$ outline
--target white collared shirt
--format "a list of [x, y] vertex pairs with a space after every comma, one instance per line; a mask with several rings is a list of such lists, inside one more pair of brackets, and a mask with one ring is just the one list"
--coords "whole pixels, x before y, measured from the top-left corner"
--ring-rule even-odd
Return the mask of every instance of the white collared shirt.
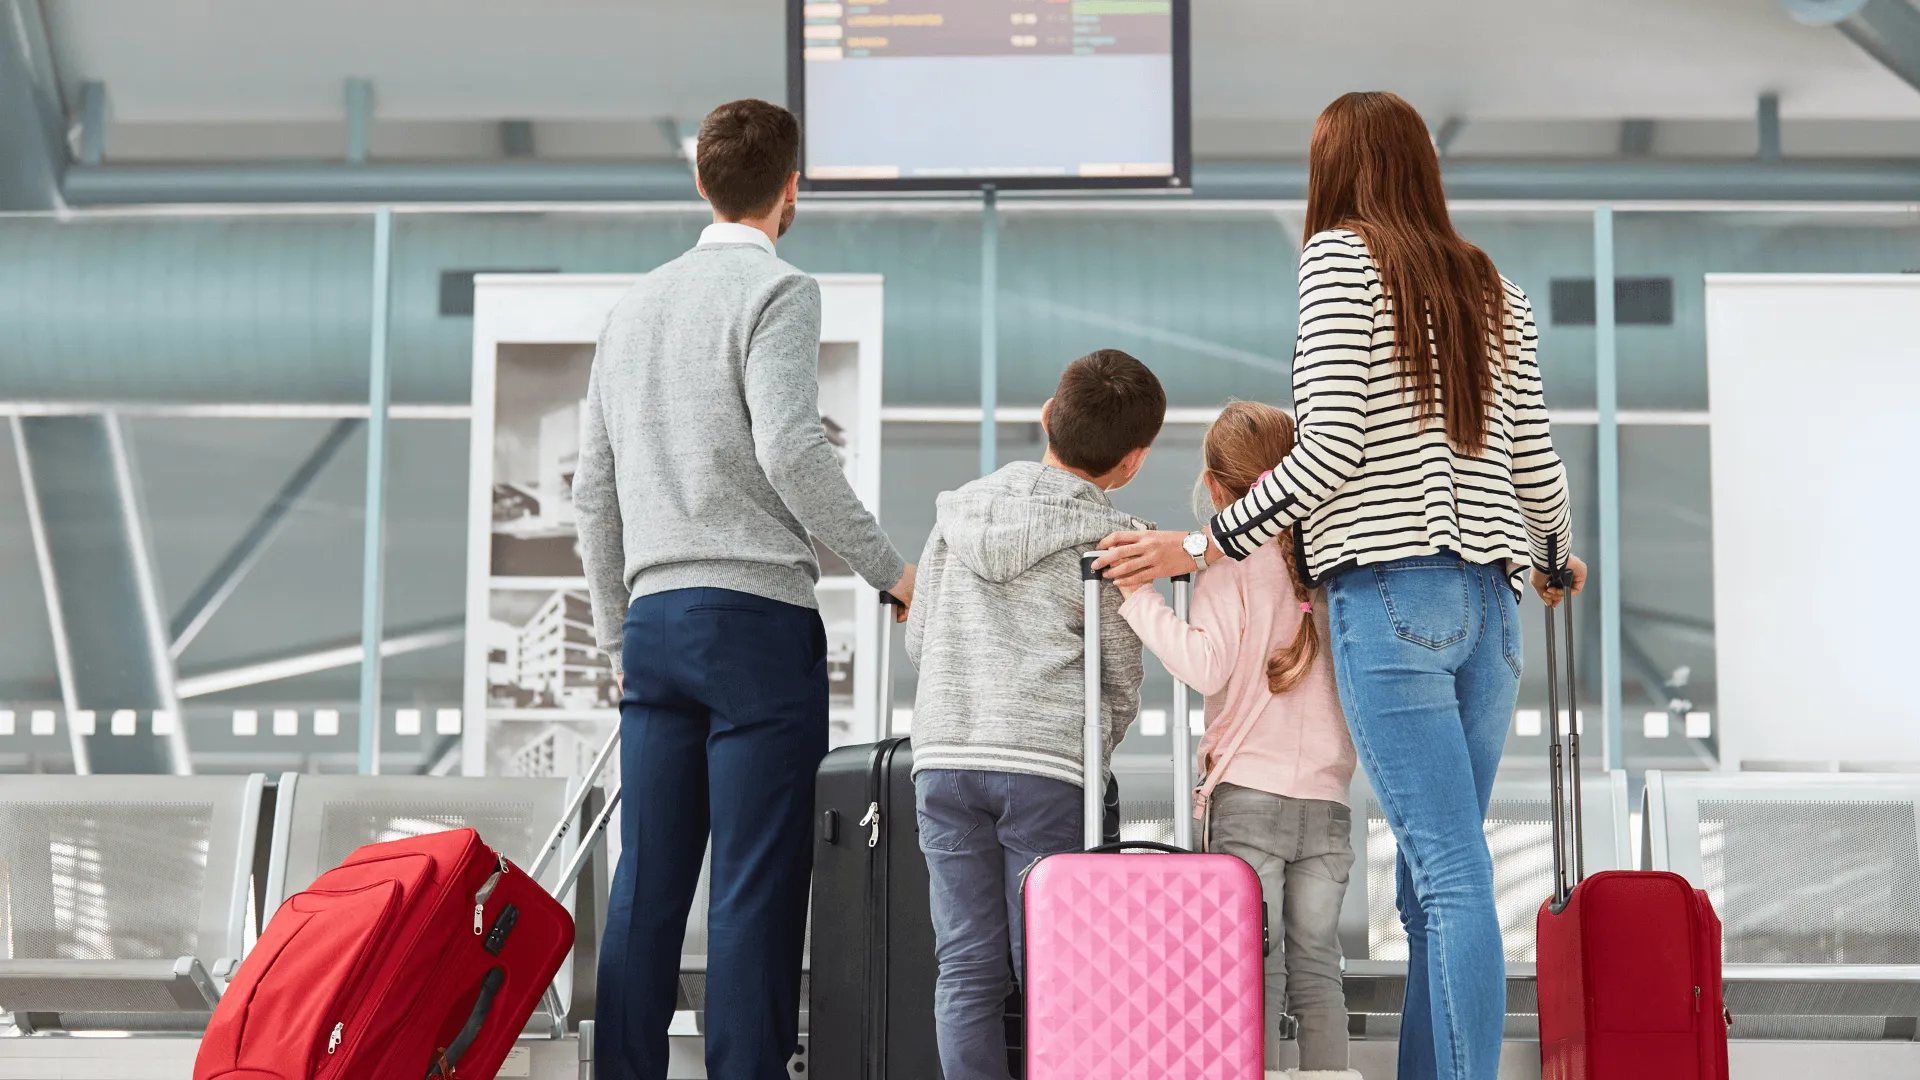
[[700, 246], [723, 244], [754, 244], [771, 254], [775, 253], [775, 243], [760, 229], [737, 222], [716, 222], [704, 227], [698, 242]]

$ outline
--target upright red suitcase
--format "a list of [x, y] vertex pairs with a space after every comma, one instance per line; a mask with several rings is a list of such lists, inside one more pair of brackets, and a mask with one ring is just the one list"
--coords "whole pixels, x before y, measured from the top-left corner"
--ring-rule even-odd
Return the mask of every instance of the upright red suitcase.
[[214, 1012], [196, 1059], [193, 1080], [421, 1080], [425, 1077], [493, 1078], [575, 940], [573, 922], [564, 907], [531, 877], [485, 845], [473, 829], [461, 829], [365, 846], [281, 906], [237, 972]]
[[[1583, 865], [1578, 724], [1569, 723], [1562, 734], [1553, 611], [1548, 609], [1546, 625], [1548, 668], [1554, 893], [1537, 914], [1537, 976], [1542, 1080], [1728, 1080], [1728, 1018], [1721, 996], [1721, 925], [1706, 894], [1675, 873], [1646, 871], [1605, 871], [1585, 878]], [[1565, 667], [1570, 711], [1576, 704], [1571, 598], [1562, 600], [1566, 639]]]

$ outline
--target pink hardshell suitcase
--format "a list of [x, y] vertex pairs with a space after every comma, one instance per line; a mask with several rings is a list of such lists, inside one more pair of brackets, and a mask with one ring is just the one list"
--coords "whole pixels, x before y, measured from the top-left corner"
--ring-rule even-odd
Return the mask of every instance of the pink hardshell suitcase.
[[[1029, 871], [1024, 882], [1027, 1080], [1260, 1080], [1263, 1076], [1263, 962], [1267, 938], [1260, 885], [1251, 867], [1233, 855], [1196, 853], [1147, 841], [1100, 846], [1102, 784], [1086, 782], [1086, 852], [1044, 857]], [[1100, 704], [1100, 590], [1107, 585], [1092, 569], [1084, 560], [1087, 718], [1085, 732], [1086, 776], [1099, 776], [1103, 738]], [[1179, 766], [1188, 755], [1176, 752], [1174, 820], [1183, 820], [1192, 782]], [[1170, 728], [1176, 748], [1183, 742], [1185, 709], [1179, 708]], [[1176, 606], [1184, 611], [1188, 578], [1175, 581]], [[1145, 854], [1121, 854], [1122, 849], [1147, 849]]]

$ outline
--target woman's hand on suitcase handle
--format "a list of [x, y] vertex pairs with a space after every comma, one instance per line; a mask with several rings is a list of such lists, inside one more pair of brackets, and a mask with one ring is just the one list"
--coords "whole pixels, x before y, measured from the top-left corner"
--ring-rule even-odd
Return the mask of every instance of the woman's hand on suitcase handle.
[[[1531, 582], [1537, 593], [1548, 607], [1557, 607], [1567, 590], [1556, 584], [1553, 577], [1538, 568], [1533, 568], [1531, 575]], [[1574, 556], [1569, 556], [1566, 570], [1571, 582], [1571, 594], [1577, 596], [1582, 592], [1587, 578], [1588, 569], [1584, 561]]]

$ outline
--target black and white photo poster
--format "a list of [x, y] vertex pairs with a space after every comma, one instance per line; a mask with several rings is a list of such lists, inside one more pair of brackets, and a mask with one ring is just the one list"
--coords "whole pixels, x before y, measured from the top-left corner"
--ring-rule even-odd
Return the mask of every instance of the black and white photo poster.
[[[465, 729], [462, 768], [467, 775], [580, 776], [618, 723], [619, 689], [594, 633], [591, 600], [581, 560], [572, 485], [581, 450], [586, 393], [597, 339], [607, 315], [635, 275], [482, 275], [476, 279], [465, 706], [468, 715], [485, 719]], [[872, 275], [821, 275], [823, 336], [819, 376], [822, 429], [863, 502], [877, 509], [879, 488], [881, 281]], [[877, 596], [838, 556], [815, 543], [821, 574], [817, 593], [828, 640], [831, 744], [871, 740], [879, 729], [875, 676], [857, 662], [877, 644]]]

